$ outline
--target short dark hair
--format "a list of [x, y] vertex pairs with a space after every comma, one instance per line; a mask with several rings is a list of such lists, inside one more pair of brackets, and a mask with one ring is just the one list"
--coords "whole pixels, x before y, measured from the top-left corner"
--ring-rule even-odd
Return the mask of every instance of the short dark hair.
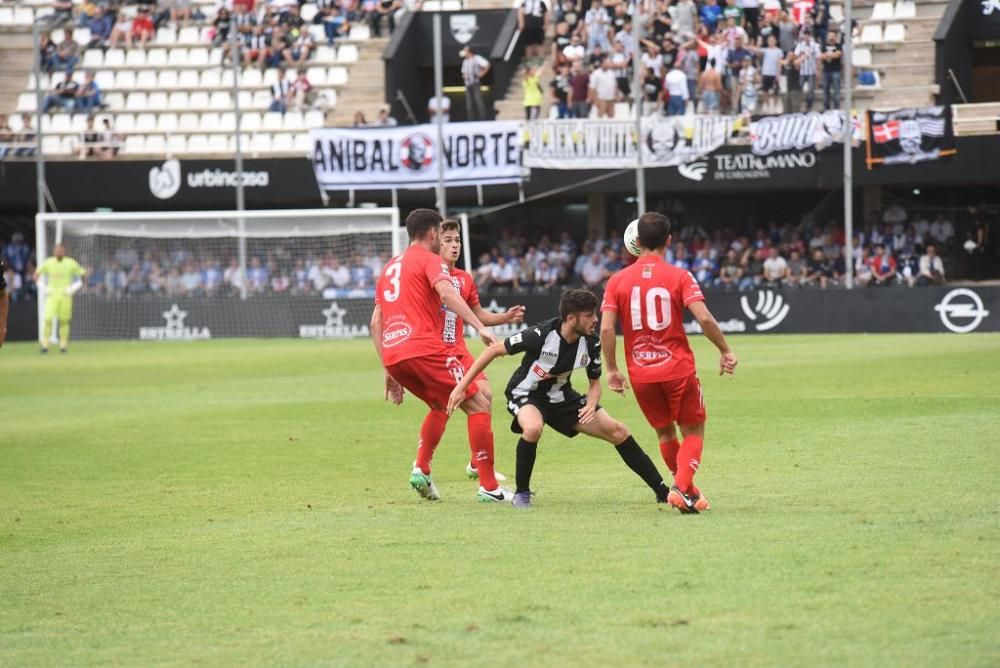
[[425, 208], [419, 208], [410, 212], [406, 219], [405, 224], [411, 242], [420, 239], [424, 238], [429, 231], [438, 227], [442, 223], [442, 218], [437, 211]]
[[641, 247], [646, 249], [653, 250], [666, 246], [668, 240], [671, 234], [671, 225], [669, 219], [661, 213], [655, 212], [645, 212], [638, 220], [638, 240]]
[[459, 231], [460, 227], [458, 221], [451, 219], [446, 219], [441, 223], [440, 230], [442, 234], [449, 231]]
[[583, 312], [596, 312], [598, 305], [598, 299], [594, 293], [586, 289], [570, 289], [563, 293], [560, 300], [560, 317], [564, 320], [571, 314]]

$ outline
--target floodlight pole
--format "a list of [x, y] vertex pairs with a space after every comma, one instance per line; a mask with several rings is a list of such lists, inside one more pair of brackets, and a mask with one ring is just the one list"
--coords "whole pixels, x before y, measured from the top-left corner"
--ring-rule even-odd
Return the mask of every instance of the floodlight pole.
[[[238, 27], [231, 17], [229, 29], [230, 62], [233, 75], [232, 91], [234, 108], [235, 128], [234, 157], [236, 177], [236, 209], [240, 212], [245, 211], [245, 195], [241, 132], [241, 110], [239, 102], [241, 63], [238, 36]], [[247, 299], [248, 291], [246, 230], [244, 216], [238, 216], [238, 251], [241, 276], [240, 296], [243, 300]]]
[[433, 16], [433, 40], [434, 62], [435, 97], [437, 140], [434, 156], [438, 167], [437, 172], [438, 180], [436, 188], [437, 207], [442, 218], [447, 218], [447, 206], [445, 182], [445, 165], [443, 120], [443, 69], [441, 13], [436, 11]]
[[844, 46], [842, 56], [844, 81], [843, 82], [844, 97], [843, 106], [844, 118], [843, 133], [843, 154], [844, 172], [843, 176], [845, 243], [845, 285], [849, 289], [854, 287], [853, 232], [853, 172], [852, 149], [853, 123], [852, 114], [853, 92], [853, 43], [852, 8], [853, 0], [845, 0], [844, 22], [846, 26], [844, 33]]
[[32, 38], [35, 57], [33, 59], [33, 69], [35, 80], [35, 96], [36, 100], [35, 125], [36, 153], [35, 157], [36, 171], [36, 183], [37, 213], [43, 216], [46, 212], [46, 187], [45, 162], [42, 150], [43, 137], [42, 126], [42, 120], [43, 112], [42, 108], [44, 97], [40, 79], [42, 72], [40, 45], [39, 23], [35, 20], [32, 24]]
[[636, 180], [636, 197], [639, 217], [646, 212], [646, 194], [642, 150], [643, 143], [642, 130], [642, 122], [644, 98], [642, 86], [640, 44], [642, 33], [640, 0], [634, 0], [632, 16], [633, 34], [633, 98], [635, 110], [636, 156], [635, 176]]

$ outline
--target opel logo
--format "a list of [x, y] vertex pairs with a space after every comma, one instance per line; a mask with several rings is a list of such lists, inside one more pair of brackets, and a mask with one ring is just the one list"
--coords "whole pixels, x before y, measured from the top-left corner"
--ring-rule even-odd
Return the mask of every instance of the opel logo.
[[968, 333], [974, 331], [990, 313], [984, 309], [983, 302], [977, 293], [967, 288], [958, 288], [947, 293], [941, 301], [934, 308], [940, 315], [941, 321], [948, 330], [955, 333]]

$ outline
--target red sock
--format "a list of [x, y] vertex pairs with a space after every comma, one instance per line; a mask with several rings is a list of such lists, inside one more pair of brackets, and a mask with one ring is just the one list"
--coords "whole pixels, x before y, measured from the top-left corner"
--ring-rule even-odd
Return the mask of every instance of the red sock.
[[703, 438], [698, 436], [686, 436], [683, 441], [677, 456], [678, 468], [675, 478], [675, 485], [683, 492], [687, 494], [694, 494], [696, 489], [693, 484], [693, 478], [700, 465], [703, 448]]
[[444, 434], [448, 419], [447, 413], [441, 410], [431, 409], [426, 416], [421, 426], [420, 435], [416, 459], [416, 464], [424, 474], [430, 475], [430, 464], [435, 450]]
[[677, 457], [680, 447], [680, 443], [676, 437], [671, 440], [666, 442], [660, 441], [659, 445], [660, 449], [661, 455], [667, 467], [674, 476], [677, 472]]
[[487, 490], [495, 490], [498, 485], [495, 477], [494, 466], [494, 439], [491, 424], [491, 416], [487, 413], [476, 413], [468, 416], [468, 429], [470, 448], [472, 452], [472, 459], [479, 474], [480, 485]]

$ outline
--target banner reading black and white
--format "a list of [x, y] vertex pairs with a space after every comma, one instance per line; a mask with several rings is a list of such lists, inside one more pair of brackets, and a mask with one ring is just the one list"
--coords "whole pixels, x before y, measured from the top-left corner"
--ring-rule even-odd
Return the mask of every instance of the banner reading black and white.
[[[542, 120], [525, 124], [524, 164], [528, 167], [546, 169], [615, 169], [630, 168], [636, 165], [636, 132], [635, 121], [585, 120]], [[736, 117], [690, 116], [649, 117], [642, 120], [643, 166], [648, 167], [667, 167], [687, 163], [704, 157], [726, 143], [736, 126]]]
[[955, 145], [950, 107], [937, 106], [922, 108], [910, 108], [891, 111], [868, 111], [868, 153], [867, 162], [869, 170], [875, 165], [910, 164], [937, 159], [955, 154]]
[[438, 161], [443, 154], [445, 162], [445, 181], [448, 186], [516, 183], [522, 179], [519, 122], [489, 122], [450, 123], [444, 126], [444, 146], [438, 147], [436, 126], [429, 124], [399, 127], [351, 128], [323, 128], [310, 131], [313, 148], [312, 159], [319, 188], [326, 190], [368, 189], [417, 189], [435, 186], [438, 176]]

